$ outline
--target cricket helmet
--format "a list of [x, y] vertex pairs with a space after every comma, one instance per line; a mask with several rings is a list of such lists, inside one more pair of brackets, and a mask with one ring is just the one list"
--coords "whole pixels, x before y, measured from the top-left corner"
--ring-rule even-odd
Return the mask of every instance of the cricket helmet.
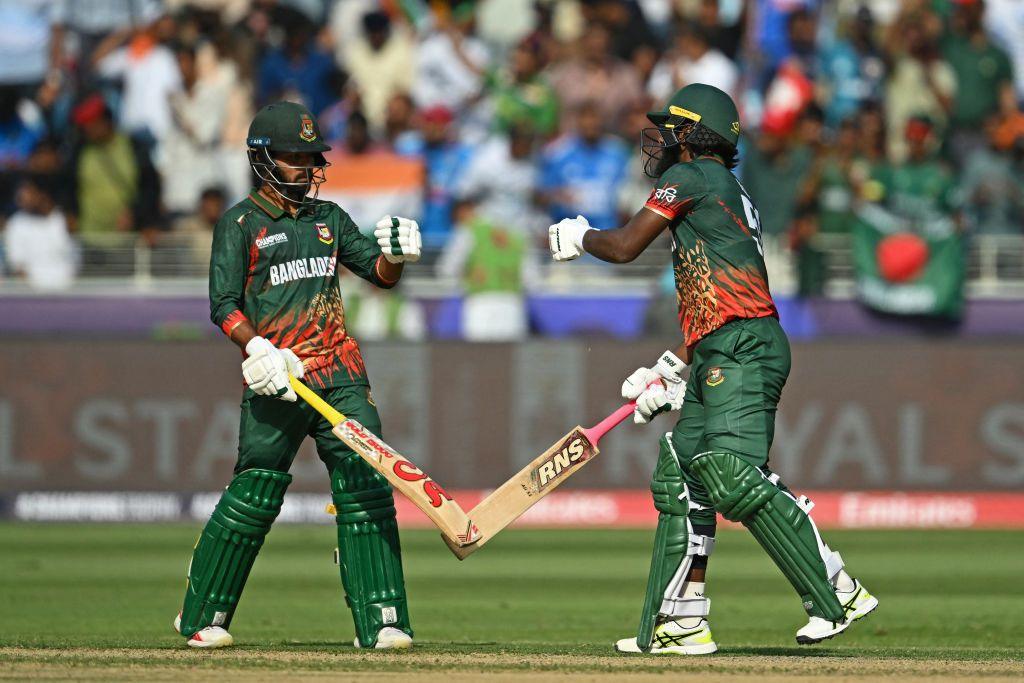
[[686, 144], [705, 149], [713, 148], [726, 149], [733, 156], [738, 143], [740, 128], [738, 111], [731, 97], [723, 91], [711, 85], [696, 83], [681, 88], [671, 97], [662, 110], [647, 113], [647, 117], [654, 124], [654, 128], [644, 128], [642, 134], [642, 148], [645, 156], [644, 171], [651, 176], [652, 164], [657, 168], [668, 150]]
[[[250, 125], [247, 137], [248, 157], [253, 170], [259, 179], [288, 201], [297, 204], [309, 204], [315, 200], [321, 183], [325, 180], [324, 170], [329, 164], [323, 154], [332, 148], [323, 141], [316, 119], [306, 107], [296, 102], [282, 101], [263, 107], [255, 116]], [[280, 153], [312, 153], [314, 163], [309, 166], [293, 166], [273, 157]], [[305, 177], [297, 181], [286, 181], [281, 171], [283, 167], [305, 170]]]

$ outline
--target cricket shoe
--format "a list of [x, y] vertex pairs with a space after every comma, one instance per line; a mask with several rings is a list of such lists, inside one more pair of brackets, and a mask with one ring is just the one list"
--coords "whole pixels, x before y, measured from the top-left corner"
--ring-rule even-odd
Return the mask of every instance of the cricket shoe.
[[[188, 638], [187, 645], [196, 648], [220, 648], [229, 646], [233, 644], [233, 638], [224, 628], [217, 626], [209, 626], [198, 631]], [[181, 614], [179, 612], [174, 621], [174, 627], [177, 632], [180, 633]]]
[[[391, 627], [384, 627], [378, 632], [377, 641], [373, 647], [376, 649], [411, 649], [413, 645], [412, 637], [397, 628]], [[357, 636], [353, 643], [356, 648], [363, 648]]]
[[[808, 624], [799, 630], [796, 635], [797, 644], [806, 645], [814, 644], [833, 637], [844, 631], [855, 621], [863, 618], [877, 608], [878, 600], [873, 596], [856, 580], [852, 579], [852, 591], [835, 590], [836, 595], [845, 612], [846, 619], [842, 622], [834, 622], [818, 617], [811, 616]], [[847, 581], [851, 580], [847, 575]]]
[[[657, 626], [654, 632], [650, 653], [656, 654], [707, 655], [717, 651], [717, 645], [713, 639], [708, 620], [702, 619], [695, 627], [684, 627], [677, 621], [667, 621]], [[618, 640], [615, 644], [615, 651], [623, 653], [642, 653], [637, 643], [637, 637]]]

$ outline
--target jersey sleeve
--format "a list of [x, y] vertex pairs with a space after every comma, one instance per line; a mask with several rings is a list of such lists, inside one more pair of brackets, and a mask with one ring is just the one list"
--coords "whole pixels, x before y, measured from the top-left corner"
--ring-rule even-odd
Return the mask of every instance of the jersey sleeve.
[[685, 215], [692, 207], [695, 202], [705, 191], [705, 182], [702, 174], [685, 164], [677, 164], [665, 172], [659, 179], [644, 206], [646, 208], [673, 222]]
[[210, 316], [213, 323], [218, 326], [229, 336], [236, 326], [248, 320], [242, 311], [244, 305], [245, 285], [249, 258], [244, 231], [239, 222], [241, 218], [226, 214], [219, 220], [214, 229], [212, 244], [209, 277]]
[[382, 251], [374, 239], [361, 233], [358, 227], [347, 213], [339, 208], [339, 238], [338, 263], [360, 277], [379, 287], [386, 288], [392, 287], [398, 282], [384, 279], [380, 274], [378, 264], [382, 258]]

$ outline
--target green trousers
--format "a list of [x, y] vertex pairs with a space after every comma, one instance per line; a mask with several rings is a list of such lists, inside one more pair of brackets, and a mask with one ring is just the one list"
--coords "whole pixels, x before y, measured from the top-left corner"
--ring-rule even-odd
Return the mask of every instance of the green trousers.
[[688, 463], [696, 455], [710, 451], [733, 453], [768, 474], [768, 454], [773, 441], [777, 406], [791, 368], [791, 354], [788, 340], [777, 319], [772, 317], [732, 321], [704, 338], [695, 346], [681, 415], [672, 433], [672, 444], [679, 458], [692, 499], [707, 509], [691, 512], [689, 516], [694, 524], [715, 524], [715, 516], [711, 501], [704, 486], [689, 470]]

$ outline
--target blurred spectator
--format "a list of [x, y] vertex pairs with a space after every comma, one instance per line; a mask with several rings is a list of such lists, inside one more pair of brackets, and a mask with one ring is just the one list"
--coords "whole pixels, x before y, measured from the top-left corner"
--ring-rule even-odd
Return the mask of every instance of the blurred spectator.
[[557, 133], [559, 108], [557, 95], [545, 75], [541, 74], [540, 47], [536, 38], [519, 43], [512, 51], [507, 68], [491, 70], [487, 76], [487, 86], [494, 102], [494, 118], [495, 128], [500, 131], [508, 131], [511, 126], [521, 123], [528, 123], [540, 136], [547, 137]]
[[[81, 66], [89, 63], [98, 47], [113, 34], [125, 35], [133, 29], [148, 26], [160, 17], [162, 9], [160, 0], [90, 0], [86, 2], [79, 0], [54, 0], [52, 6], [52, 26], [51, 47], [53, 51], [52, 64], [69, 63]], [[92, 85], [93, 71], [80, 67], [76, 72], [85, 87]]]
[[528, 241], [520, 231], [508, 229], [504, 226], [475, 212], [471, 202], [461, 205], [459, 226], [438, 264], [438, 271], [443, 277], [457, 278], [461, 281], [465, 295], [462, 304], [462, 337], [467, 340], [492, 342], [520, 340], [528, 334], [529, 329], [526, 302], [524, 296], [524, 279], [530, 279], [527, 247]]
[[343, 63], [360, 93], [363, 111], [373, 129], [380, 130], [384, 127], [385, 112], [388, 101], [395, 93], [408, 91], [413, 84], [415, 57], [414, 44], [404, 30], [392, 28], [391, 20], [384, 11], [372, 11], [362, 17], [362, 35], [342, 46]]
[[342, 270], [340, 282], [345, 304], [345, 325], [349, 332], [363, 341], [401, 340], [408, 341], [423, 341], [427, 336], [428, 331], [425, 312], [422, 304], [405, 296], [403, 284], [387, 290], [376, 287]]
[[317, 116], [331, 101], [331, 77], [335, 70], [333, 56], [321, 47], [316, 38], [315, 27], [303, 16], [294, 11], [283, 27], [285, 36], [283, 45], [268, 52], [260, 61], [258, 96], [260, 104], [280, 100], [291, 100], [300, 99]]
[[437, 11], [435, 28], [424, 37], [418, 48], [412, 92], [413, 99], [420, 108], [440, 105], [458, 113], [480, 94], [483, 83], [483, 75], [488, 66], [489, 52], [485, 44], [474, 35], [474, 4], [464, 0], [454, 3], [450, 11], [442, 7]]
[[735, 64], [721, 52], [709, 45], [709, 41], [696, 23], [686, 23], [677, 28], [674, 49], [665, 54], [654, 69], [647, 86], [648, 91], [656, 102], [664, 102], [682, 87], [691, 83], [702, 83], [714, 86], [734, 96], [737, 92], [739, 72]]
[[123, 79], [123, 98], [120, 110], [120, 126], [149, 149], [165, 139], [171, 128], [170, 97], [182, 89], [181, 75], [175, 55], [166, 45], [173, 35], [175, 28], [173, 20], [166, 15], [148, 25], [126, 28], [113, 33], [100, 43], [92, 57], [98, 73], [106, 78]]
[[639, 4], [634, 0], [597, 0], [594, 9], [593, 18], [607, 28], [611, 34], [612, 53], [619, 58], [636, 66], [647, 59], [646, 53], [652, 54], [651, 67], [656, 60], [658, 41], [647, 22]]
[[920, 231], [928, 230], [930, 223], [948, 221], [955, 210], [955, 187], [954, 178], [949, 168], [937, 155], [941, 143], [938, 137], [936, 122], [924, 116], [915, 116], [908, 121], [903, 132], [906, 141], [907, 155], [904, 161], [892, 161], [876, 168], [862, 190], [862, 197], [867, 201], [883, 205], [892, 213]]
[[1012, 62], [1016, 95], [1018, 100], [1024, 99], [1024, 41], [1020, 40], [1024, 33], [1024, 17], [1019, 0], [986, 0], [984, 16], [985, 27], [994, 40], [1010, 57]]
[[453, 112], [442, 106], [433, 106], [421, 113], [422, 140], [416, 153], [423, 159], [425, 167], [424, 207], [420, 224], [424, 246], [441, 247], [447, 240], [452, 230], [452, 218], [456, 189], [464, 176], [472, 154], [472, 149], [456, 139], [452, 128]]
[[49, 179], [39, 176], [29, 176], [20, 183], [17, 193], [18, 211], [9, 218], [3, 236], [5, 254], [9, 273], [15, 277], [24, 278], [33, 289], [52, 291], [67, 289], [71, 285], [75, 272], [75, 253], [63, 213], [56, 207]]
[[14, 189], [20, 172], [28, 166], [32, 154], [42, 138], [44, 131], [37, 121], [33, 121], [27, 110], [32, 107], [23, 105], [17, 86], [5, 85], [0, 87], [0, 215], [9, 214], [13, 209]]
[[51, 44], [51, 20], [53, 12], [53, 0], [4, 0], [0, 6], [0, 86], [38, 87], [55, 64], [53, 62], [54, 51]]
[[745, 15], [748, 3], [735, 0], [723, 2], [719, 0], [700, 0], [696, 16], [696, 20], [700, 31], [707, 39], [710, 46], [719, 51], [731, 60], [736, 60], [742, 40], [746, 19]]
[[971, 151], [966, 160], [960, 181], [959, 194], [964, 206], [965, 216], [974, 231], [984, 234], [1020, 234], [1024, 228], [1024, 149], [1024, 128], [1020, 121], [1005, 121], [997, 116], [992, 116], [985, 125], [986, 144]]
[[414, 153], [422, 146], [422, 134], [415, 126], [416, 110], [415, 105], [410, 95], [404, 91], [391, 96], [387, 102], [383, 134], [386, 142], [393, 150], [401, 154]]
[[231, 149], [222, 143], [228, 128], [236, 118], [235, 126], [249, 118], [249, 89], [239, 81], [237, 70], [231, 60], [221, 59], [212, 48], [203, 61], [195, 48], [180, 47], [176, 53], [183, 81], [183, 90], [171, 96], [172, 132], [164, 144], [160, 167], [163, 178], [163, 202], [168, 211], [178, 214], [193, 210], [203, 189], [216, 184], [228, 187], [234, 200], [243, 196], [249, 183], [250, 169], [241, 149]]
[[73, 164], [75, 192], [72, 197], [72, 222], [76, 231], [86, 243], [101, 246], [119, 243], [114, 235], [138, 228], [150, 227], [155, 222], [159, 188], [145, 152], [135, 147], [128, 136], [116, 130], [110, 110], [99, 95], [92, 95], [74, 109], [73, 120], [85, 139]]
[[[613, 129], [633, 102], [642, 97], [641, 83], [635, 69], [610, 53], [611, 38], [608, 29], [598, 23], [587, 26], [578, 46], [578, 55], [554, 66], [552, 70], [552, 82], [560, 98], [564, 111], [576, 112], [585, 104], [597, 108], [597, 114]], [[600, 94], [599, 99], [594, 99], [596, 94]]]
[[893, 61], [886, 92], [886, 103], [888, 138], [888, 154], [894, 162], [901, 162], [907, 158], [908, 148], [904, 132], [910, 119], [917, 116], [927, 117], [941, 128], [945, 128], [957, 88], [956, 76], [949, 64], [942, 60], [938, 45], [941, 23], [937, 15], [930, 10], [913, 7], [903, 11], [891, 27], [888, 38], [888, 51]]
[[789, 230], [797, 204], [801, 184], [811, 164], [812, 152], [808, 147], [796, 144], [792, 131], [764, 127], [753, 144], [749, 146], [743, 163], [742, 172], [743, 183], [759, 212], [763, 233], [767, 235], [781, 235]]
[[998, 112], [1009, 114], [1017, 110], [1013, 79], [1013, 71], [1007, 54], [992, 42], [985, 33], [982, 23], [984, 4], [981, 0], [959, 0], [954, 3], [949, 32], [942, 43], [943, 54], [955, 73], [957, 84], [957, 91], [950, 116], [951, 130], [950, 150], [957, 161], [963, 161], [971, 149], [985, 145], [984, 124], [989, 117]]
[[540, 188], [547, 200], [551, 221], [556, 222], [566, 217], [585, 216], [593, 227], [600, 229], [614, 228], [618, 226], [617, 190], [626, 173], [629, 154], [623, 143], [616, 137], [607, 134], [604, 119], [597, 102], [587, 102], [578, 109], [575, 133], [568, 134], [550, 144], [543, 156]]
[[225, 192], [219, 187], [211, 186], [203, 189], [199, 196], [198, 203], [191, 214], [179, 218], [173, 225], [174, 233], [182, 238], [190, 253], [194, 265], [205, 271], [209, 264], [213, 230], [216, 224], [227, 208]]
[[823, 105], [828, 125], [835, 126], [852, 115], [866, 102], [880, 99], [886, 73], [884, 58], [877, 46], [874, 38], [875, 26], [874, 19], [869, 9], [862, 4], [853, 16], [845, 19], [840, 26], [840, 36], [834, 43], [823, 50], [821, 55], [820, 76], [821, 92], [818, 99]]
[[364, 233], [372, 233], [376, 222], [384, 215], [422, 216], [423, 190], [425, 186], [424, 164], [421, 158], [400, 155], [373, 140], [366, 117], [358, 110], [349, 116], [344, 143], [325, 155], [332, 165], [327, 171], [327, 181], [321, 186], [320, 197], [341, 204]]
[[536, 137], [528, 124], [518, 124], [510, 129], [507, 135], [496, 134], [480, 145], [474, 154], [457, 190], [459, 198], [474, 203], [476, 214], [507, 229], [521, 232], [529, 236], [538, 235], [546, 225], [546, 218], [537, 207], [538, 178], [537, 161], [534, 153]]

